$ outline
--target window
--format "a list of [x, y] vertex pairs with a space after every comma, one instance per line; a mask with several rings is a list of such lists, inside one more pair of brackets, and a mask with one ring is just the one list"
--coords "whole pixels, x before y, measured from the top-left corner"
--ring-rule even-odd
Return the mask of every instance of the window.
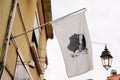
[[17, 63], [16, 67], [14, 80], [30, 80], [30, 78], [24, 66], [23, 65], [21, 60], [19, 56], [18, 55], [17, 61]]
[[17, 51], [19, 55], [18, 55], [17, 59], [15, 72], [14, 79], [15, 80], [31, 80], [31, 78], [28, 72], [25, 67], [25, 66], [22, 61], [21, 55], [21, 51], [20, 53], [19, 48]]
[[[38, 47], [40, 34], [40, 28], [33, 30], [32, 38], [32, 42], [35, 42], [36, 47]], [[35, 12], [34, 23], [34, 28], [40, 27], [40, 23], [38, 13], [37, 8]]]

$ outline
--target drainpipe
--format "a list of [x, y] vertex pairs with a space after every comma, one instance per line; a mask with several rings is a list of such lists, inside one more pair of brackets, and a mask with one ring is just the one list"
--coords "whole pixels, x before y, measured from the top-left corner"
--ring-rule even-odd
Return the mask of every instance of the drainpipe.
[[4, 38], [4, 44], [3, 42], [2, 52], [0, 58], [0, 79], [1, 79], [4, 68], [5, 68], [7, 55], [8, 51], [9, 41], [10, 43], [10, 37], [12, 29], [14, 19], [16, 10], [16, 8], [18, 0], [12, 0], [12, 4], [9, 15], [8, 19], [7, 26]]

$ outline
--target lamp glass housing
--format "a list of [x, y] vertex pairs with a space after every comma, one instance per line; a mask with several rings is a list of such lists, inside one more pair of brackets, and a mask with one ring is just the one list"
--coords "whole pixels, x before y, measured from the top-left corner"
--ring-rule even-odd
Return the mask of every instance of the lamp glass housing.
[[112, 58], [113, 58], [107, 48], [107, 46], [105, 46], [105, 48], [100, 57], [101, 57], [102, 64], [105, 69], [107, 70], [111, 67], [112, 63]]

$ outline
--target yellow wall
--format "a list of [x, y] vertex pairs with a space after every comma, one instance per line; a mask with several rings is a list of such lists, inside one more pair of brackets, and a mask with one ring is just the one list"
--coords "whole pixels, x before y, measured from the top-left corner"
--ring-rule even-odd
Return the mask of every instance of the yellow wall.
[[12, 76], [14, 76], [14, 73], [16, 65], [17, 54], [16, 53], [16, 49], [13, 43], [11, 42], [9, 46], [7, 58], [6, 67], [8, 71], [9, 71]]
[[[0, 55], [1, 57], [3, 43], [4, 41], [4, 37], [7, 25], [9, 14], [11, 6], [11, 1], [13, 0], [0, 0]], [[5, 7], [5, 5], [6, 5], [6, 6]]]
[[[31, 52], [31, 50], [30, 46], [32, 43], [32, 31], [28, 33], [21, 36], [15, 38], [11, 40], [9, 44], [7, 57], [6, 64], [2, 77], [2, 80], [12, 80], [14, 78], [16, 66], [17, 58], [17, 57], [19, 54], [22, 59], [23, 64], [24, 63], [25, 68], [30, 76], [33, 80], [44, 80], [44, 68], [45, 62], [47, 58], [46, 57], [46, 47], [47, 41], [46, 28], [45, 27], [41, 28], [40, 38], [38, 46], [38, 53], [40, 60], [39, 65], [38, 67], [35, 66], [34, 68], [30, 67], [28, 63], [32, 60], [33, 61], [34, 61], [33, 52]], [[35, 10], [36, 8], [39, 9], [38, 12], [40, 23], [43, 24], [46, 22], [44, 18], [46, 18], [43, 11], [46, 9], [43, 9], [43, 5], [42, 5], [44, 1], [41, 2], [41, 0], [18, 0], [18, 4], [16, 8], [15, 16], [14, 21], [12, 27], [12, 34], [11, 32], [12, 37], [27, 31], [33, 29], [34, 20], [35, 14]], [[6, 29], [8, 18], [11, 6], [11, 0], [0, 0], [0, 33], [0, 55], [1, 57], [3, 43], [4, 39], [4, 37]], [[40, 68], [42, 72], [39, 75], [39, 71], [37, 71], [37, 69], [40, 65]], [[20, 53], [17, 52], [18, 48], [20, 52]], [[39, 3], [39, 4], [37, 3], [38, 1]], [[47, 29], [48, 31], [50, 30], [48, 29]], [[49, 35], [53, 36], [50, 34], [49, 34]], [[44, 5], [45, 7], [45, 2]], [[48, 32], [49, 33], [52, 31]], [[8, 6], [5, 6], [6, 5]]]
[[[27, 31], [33, 28], [34, 18], [35, 12], [37, 1], [38, 0], [32, 0], [28, 1], [30, 0], [26, 0], [22, 1], [24, 0], [19, 0], [19, 5], [23, 19], [25, 26], [24, 30], [25, 29]], [[30, 43], [31, 41], [32, 31], [31, 33], [27, 33]]]
[[[19, 0], [19, 5], [18, 5], [16, 13], [15, 18], [13, 25], [12, 32], [13, 35], [17, 35], [24, 32], [29, 30], [33, 28], [34, 16], [35, 15], [36, 1], [34, 0], [35, 1], [31, 0], [31, 1], [26, 0], [22, 1], [24, 0]], [[25, 65], [29, 70], [31, 77], [32, 75], [33, 80], [37, 80], [40, 79], [39, 75], [36, 68], [37, 67], [33, 68], [29, 67], [28, 64], [29, 61], [33, 60], [32, 57], [30, 49], [30, 46], [32, 38], [32, 32], [29, 33], [24, 35], [23, 35], [19, 37], [15, 38], [16, 43], [18, 48], [20, 49], [22, 57], [23, 57], [24, 61], [23, 61]], [[23, 23], [22, 21], [23, 18]], [[20, 13], [21, 11], [21, 15]]]
[[6, 69], [5, 68], [1, 79], [2, 80], [13, 80]]

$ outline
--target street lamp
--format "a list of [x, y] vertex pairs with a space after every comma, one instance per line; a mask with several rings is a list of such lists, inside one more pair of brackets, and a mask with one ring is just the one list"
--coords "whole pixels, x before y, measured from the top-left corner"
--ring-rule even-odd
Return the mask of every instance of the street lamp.
[[113, 58], [107, 48], [107, 47], [106, 45], [104, 51], [102, 51], [102, 53], [100, 57], [101, 57], [102, 64], [105, 69], [107, 70], [111, 67], [112, 63], [112, 58]]

